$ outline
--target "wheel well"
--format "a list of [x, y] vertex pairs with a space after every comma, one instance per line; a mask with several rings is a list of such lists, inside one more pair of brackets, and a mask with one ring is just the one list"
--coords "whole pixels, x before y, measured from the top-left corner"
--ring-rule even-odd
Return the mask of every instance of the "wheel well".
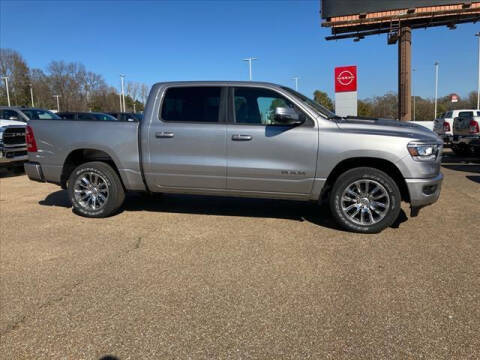
[[320, 200], [324, 200], [327, 198], [329, 193], [338, 177], [345, 172], [354, 168], [363, 167], [371, 167], [383, 171], [394, 180], [399, 188], [401, 194], [402, 200], [408, 202], [410, 201], [408, 189], [404, 178], [399, 169], [394, 164], [387, 160], [377, 158], [360, 157], [356, 158], [352, 158], [341, 161], [332, 171], [328, 177], [325, 185], [322, 191], [321, 198]]
[[78, 149], [71, 152], [67, 157], [64, 163], [62, 171], [61, 180], [61, 184], [62, 188], [66, 189], [68, 180], [71, 174], [76, 167], [84, 163], [92, 161], [99, 161], [104, 162], [110, 165], [117, 173], [121, 181], [121, 178], [118, 169], [113, 160], [106, 152], [100, 150], [92, 149]]

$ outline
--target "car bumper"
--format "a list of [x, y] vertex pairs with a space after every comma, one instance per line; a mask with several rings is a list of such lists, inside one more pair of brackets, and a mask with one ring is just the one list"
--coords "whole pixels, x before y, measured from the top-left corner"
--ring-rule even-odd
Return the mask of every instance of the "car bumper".
[[27, 149], [25, 146], [16, 147], [0, 146], [0, 165], [7, 165], [11, 163], [19, 162], [23, 162], [28, 160]]
[[45, 179], [40, 164], [33, 162], [25, 162], [24, 165], [25, 172], [29, 178], [31, 180], [41, 182], [45, 182]]
[[456, 135], [458, 136], [454, 136], [453, 142], [454, 144], [458, 144], [462, 143], [473, 147], [480, 147], [480, 136], [478, 135], [471, 135], [461, 136]]
[[425, 206], [435, 203], [438, 199], [440, 195], [442, 180], [443, 182], [443, 174], [439, 173], [436, 177], [432, 178], [422, 179], [406, 179], [406, 183], [409, 191], [410, 197], [410, 201], [412, 212], [418, 212], [419, 209]]

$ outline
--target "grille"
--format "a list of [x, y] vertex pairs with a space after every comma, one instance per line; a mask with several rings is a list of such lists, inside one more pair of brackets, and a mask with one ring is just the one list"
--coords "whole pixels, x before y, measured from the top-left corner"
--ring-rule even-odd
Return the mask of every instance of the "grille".
[[24, 144], [26, 143], [25, 134], [25, 129], [23, 128], [6, 128], [3, 134], [3, 141], [4, 145], [15, 145]]

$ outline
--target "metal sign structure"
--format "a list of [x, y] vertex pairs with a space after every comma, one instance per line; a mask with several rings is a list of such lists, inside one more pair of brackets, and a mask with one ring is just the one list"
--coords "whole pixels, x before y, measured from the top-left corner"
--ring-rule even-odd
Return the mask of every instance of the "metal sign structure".
[[439, 26], [447, 26], [454, 30], [457, 24], [480, 21], [480, 1], [434, 0], [322, 0], [322, 26], [331, 28], [331, 36], [326, 37], [327, 40], [336, 40], [352, 38], [357, 42], [367, 36], [387, 33], [387, 44], [398, 44], [398, 119], [404, 121], [411, 121], [411, 29], [425, 28]]
[[343, 66], [334, 68], [335, 94], [335, 113], [340, 116], [357, 116], [358, 101], [357, 84], [357, 66]]

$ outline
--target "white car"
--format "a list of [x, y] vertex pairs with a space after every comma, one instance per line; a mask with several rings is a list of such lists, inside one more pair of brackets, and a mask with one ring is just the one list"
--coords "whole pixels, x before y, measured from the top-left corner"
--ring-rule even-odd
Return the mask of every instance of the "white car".
[[460, 117], [464, 118], [469, 117], [480, 116], [480, 110], [470, 109], [461, 109], [457, 110], [452, 110], [447, 112], [443, 114], [438, 118], [434, 120], [434, 126], [433, 131], [444, 140], [445, 143], [451, 143], [453, 136], [453, 124], [455, 118]]

